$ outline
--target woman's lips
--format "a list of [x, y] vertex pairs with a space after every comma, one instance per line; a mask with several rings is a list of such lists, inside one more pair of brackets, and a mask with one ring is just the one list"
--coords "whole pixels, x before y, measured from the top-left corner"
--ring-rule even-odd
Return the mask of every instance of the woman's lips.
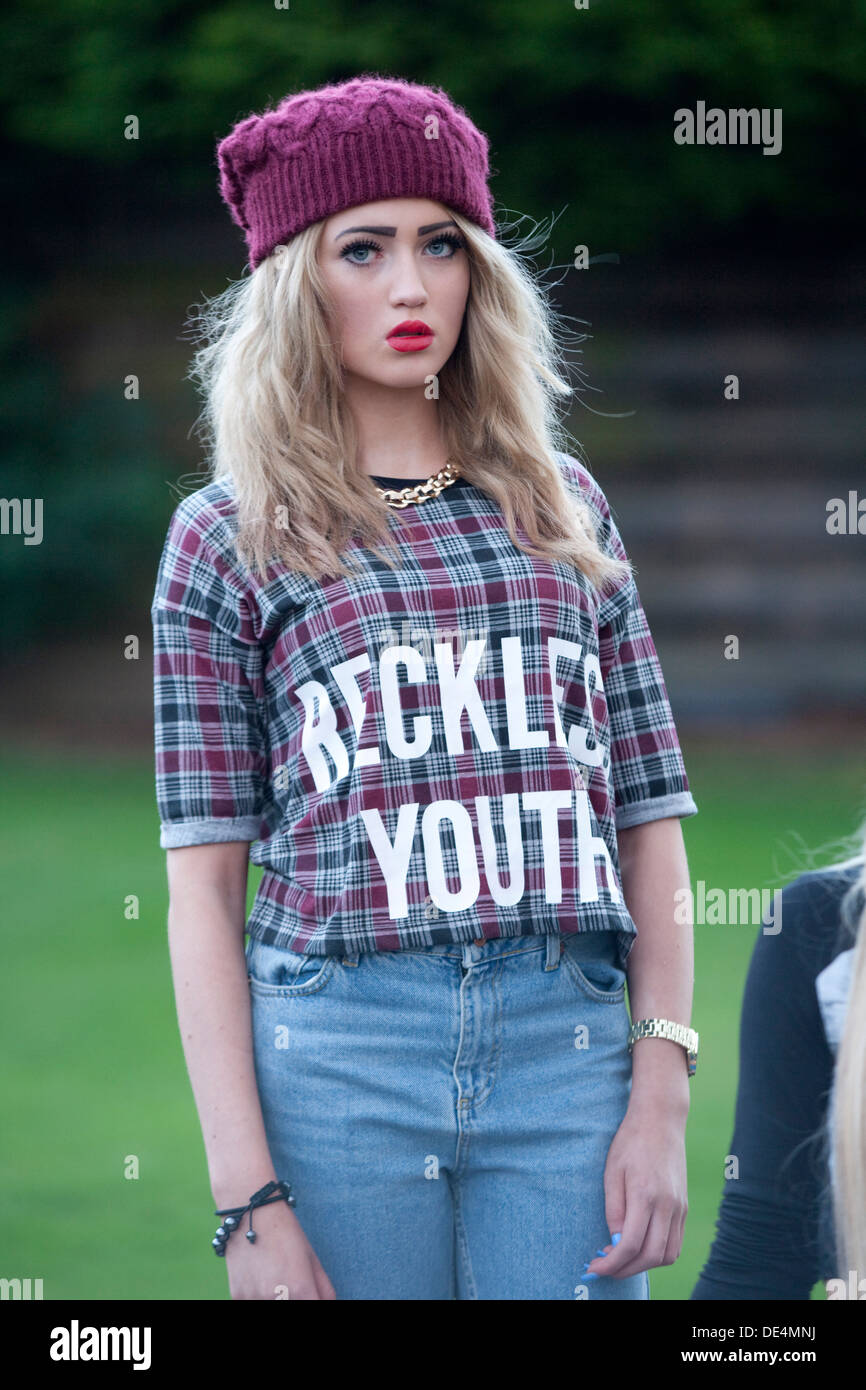
[[391, 347], [400, 352], [410, 352], [422, 350], [430, 346], [433, 340], [434, 334], [427, 324], [422, 321], [413, 320], [399, 324], [388, 334], [387, 341]]

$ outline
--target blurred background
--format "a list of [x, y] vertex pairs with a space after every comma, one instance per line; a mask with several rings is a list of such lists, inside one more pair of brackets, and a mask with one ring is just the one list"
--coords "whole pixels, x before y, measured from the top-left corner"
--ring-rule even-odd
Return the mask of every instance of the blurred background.
[[[282, 8], [233, 0], [12, 3], [0, 15], [5, 82], [0, 112], [7, 243], [0, 267], [0, 498], [43, 498], [43, 539], [33, 545], [6, 519], [0, 537], [0, 742], [3, 898], [7, 923], [1, 1276], [43, 1278], [45, 1298], [226, 1299], [225, 1271], [205, 1250], [214, 1226], [204, 1152], [177, 1031], [165, 934], [167, 895], [153, 784], [150, 602], [162, 540], [178, 497], [204, 481], [185, 325], [190, 309], [243, 274], [247, 250], [218, 195], [215, 145], [240, 118], [302, 88], [370, 72], [442, 85], [490, 137], [496, 216], [520, 233], [545, 220], [553, 228], [536, 265], [581, 342], [570, 430], [607, 495], [631, 556], [664, 670], [699, 815], [683, 822], [693, 884], [770, 889], [842, 854], [866, 812], [866, 649], [862, 434], [864, 381], [862, 143], [866, 10], [828, 0], [630, 0], [454, 2], [414, 8], [388, 0], [296, 0]], [[703, 1040], [689, 1123], [690, 1212], [680, 1261], [652, 1274], [653, 1298], [687, 1299], [709, 1247], [731, 1138], [741, 989], [758, 925], [696, 926], [695, 1024]], [[782, 150], [675, 143], [674, 111], [706, 107], [782, 109]], [[828, 504], [839, 497], [850, 519], [844, 535], [828, 532]], [[576, 247], [586, 246], [589, 266], [575, 268]]]

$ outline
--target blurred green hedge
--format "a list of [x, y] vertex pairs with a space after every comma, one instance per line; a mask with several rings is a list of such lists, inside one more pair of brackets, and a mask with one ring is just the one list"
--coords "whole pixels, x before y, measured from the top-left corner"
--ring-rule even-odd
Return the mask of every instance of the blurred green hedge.
[[156, 412], [145, 401], [125, 402], [120, 387], [104, 388], [83, 395], [69, 392], [54, 362], [26, 346], [22, 322], [31, 308], [30, 294], [0, 281], [0, 429], [5, 439], [0, 467], [0, 497], [43, 499], [42, 543], [25, 545], [23, 535], [5, 534], [0, 545], [0, 592], [3, 596], [0, 629], [0, 657], [7, 658], [45, 638], [64, 638], [101, 626], [108, 619], [139, 621], [155, 579], [160, 537], [173, 501], [160, 474]]
[[[696, 226], [721, 229], [751, 214], [773, 216], [782, 236], [802, 225], [833, 226], [835, 239], [854, 215], [846, 144], [858, 158], [866, 51], [866, 6], [820, 0], [589, 0], [585, 10], [568, 0], [441, 0], [429, 5], [403, 5], [390, 0], [293, 0], [284, 8], [238, 0], [136, 0], [110, 6], [95, 0], [59, 0], [35, 10], [30, 0], [11, 0], [0, 17], [0, 40], [5, 56], [0, 118], [5, 139], [33, 153], [53, 152], [121, 168], [133, 161], [171, 161], [163, 192], [200, 190], [221, 215], [215, 188], [214, 145], [241, 116], [274, 104], [288, 92], [370, 71], [442, 85], [492, 138], [493, 191], [499, 205], [541, 216], [567, 209], [562, 224], [569, 234], [619, 252], [692, 236]], [[673, 111], [702, 99], [710, 106], [783, 108], [783, 147], [780, 155], [764, 157], [759, 147], [681, 147], [673, 142]], [[140, 118], [139, 140], [123, 138], [123, 119], [131, 113]]]
[[[578, 241], [596, 254], [679, 267], [703, 247], [723, 268], [760, 247], [766, 264], [802, 255], [807, 270], [819, 248], [860, 247], [863, 208], [852, 195], [852, 171], [863, 161], [858, 141], [866, 64], [866, 7], [807, 0], [592, 0], [581, 10], [570, 0], [441, 0], [425, 7], [382, 0], [291, 0], [288, 9], [236, 0], [127, 0], [56, 0], [48, 7], [12, 0], [0, 12], [5, 81], [0, 101], [0, 182], [15, 230], [0, 278], [0, 416], [6, 441], [0, 461], [0, 497], [44, 497], [46, 538], [40, 547], [6, 535], [0, 548], [0, 580], [7, 595], [0, 632], [0, 655], [38, 638], [89, 628], [112, 604], [122, 612], [145, 601], [170, 510], [172, 478], [196, 461], [179, 436], [180, 377], [171, 325], [182, 317], [181, 295], [199, 293], [187, 266], [211, 276], [239, 274], [247, 251], [218, 196], [215, 144], [241, 116], [276, 104], [286, 93], [370, 71], [442, 85], [489, 135], [497, 214], [557, 215], [549, 257], [567, 266]], [[783, 108], [783, 151], [765, 157], [759, 147], [682, 147], [673, 140], [674, 112], [699, 100], [718, 106]], [[151, 369], [141, 401], [122, 399], [122, 360]], [[153, 302], [151, 357], [134, 332]], [[90, 354], [84, 375], [69, 370], [85, 340]], [[139, 139], [123, 138], [128, 115], [139, 117]], [[90, 330], [107, 323], [123, 330], [96, 338]], [[94, 343], [101, 343], [102, 365], [94, 375]]]

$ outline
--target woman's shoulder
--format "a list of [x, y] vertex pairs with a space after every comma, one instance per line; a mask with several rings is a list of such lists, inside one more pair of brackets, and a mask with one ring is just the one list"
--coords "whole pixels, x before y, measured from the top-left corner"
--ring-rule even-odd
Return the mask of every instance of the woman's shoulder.
[[810, 990], [810, 1002], [817, 1008], [829, 1048], [835, 1056], [843, 1033], [850, 991], [854, 946], [864, 910], [863, 860], [858, 860], [804, 873], [785, 890], [788, 898], [787, 917], [783, 893], [783, 922], [793, 934]]
[[217, 528], [228, 523], [229, 527], [236, 522], [237, 506], [233, 480], [229, 477], [219, 477], [180, 498], [175, 508], [172, 519], [203, 532], [210, 528]]
[[843, 951], [852, 946], [864, 907], [862, 858], [855, 861], [805, 871], [781, 889], [780, 931], [777, 939], [800, 960], [803, 969], [812, 979]]
[[237, 507], [233, 481], [229, 478], [218, 478], [185, 495], [177, 502], [169, 523], [167, 541], [168, 546], [182, 552], [190, 558], [196, 553], [232, 568], [237, 566], [237, 558], [233, 543], [238, 530]]
[[194, 598], [199, 608], [203, 605], [210, 611], [217, 608], [234, 607], [238, 599], [247, 593], [248, 576], [233, 544], [237, 533], [237, 515], [234, 488], [230, 479], [218, 478], [182, 497], [176, 505], [169, 522], [158, 572], [154, 604], [165, 607], [190, 606]]
[[[807, 916], [830, 930], [839, 926], [844, 903], [849, 910], [856, 905], [859, 887], [862, 899], [863, 859], [858, 858], [841, 863], [805, 871], [782, 889], [783, 903], [796, 912], [798, 920]], [[846, 913], [846, 922], [851, 917]]]
[[610, 513], [609, 503], [603, 490], [585, 463], [575, 456], [563, 451], [555, 451], [555, 457], [566, 481], [601, 517], [606, 518]]

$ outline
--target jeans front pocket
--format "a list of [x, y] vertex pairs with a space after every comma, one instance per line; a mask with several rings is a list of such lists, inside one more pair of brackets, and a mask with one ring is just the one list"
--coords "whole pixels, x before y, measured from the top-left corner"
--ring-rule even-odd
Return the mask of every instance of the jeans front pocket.
[[619, 959], [616, 931], [604, 931], [574, 933], [562, 936], [563, 949], [561, 956], [561, 962], [569, 977], [579, 990], [594, 1000], [614, 1004], [620, 1003], [625, 998], [626, 972]]
[[339, 961], [336, 955], [315, 956], [279, 948], [252, 938], [245, 951], [250, 989], [254, 994], [275, 998], [285, 998], [316, 993], [322, 990], [333, 977]]

